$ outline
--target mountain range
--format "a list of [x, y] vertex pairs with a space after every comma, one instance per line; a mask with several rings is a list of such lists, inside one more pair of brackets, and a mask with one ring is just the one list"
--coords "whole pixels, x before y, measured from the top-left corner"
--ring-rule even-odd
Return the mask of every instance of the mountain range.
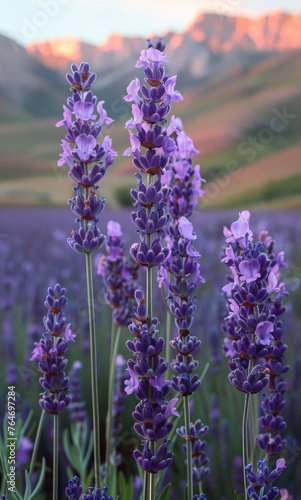
[[[207, 180], [207, 206], [240, 206], [244, 204], [266, 206], [301, 206], [300, 144], [301, 110], [300, 68], [301, 62], [301, 15], [293, 16], [280, 11], [255, 19], [222, 16], [218, 14], [200, 14], [184, 33], [168, 33], [164, 36], [165, 52], [170, 62], [166, 67], [169, 74], [178, 74], [177, 86], [185, 100], [174, 104], [172, 112], [182, 118], [186, 130], [200, 151], [196, 161], [201, 162], [203, 175]], [[130, 117], [130, 105], [123, 100], [129, 81], [135, 77], [141, 78], [141, 70], [135, 69], [135, 64], [147, 42], [141, 38], [112, 34], [103, 45], [94, 46], [75, 39], [59, 39], [31, 44], [25, 48], [6, 37], [0, 35], [0, 145], [1, 164], [0, 169], [0, 202], [30, 204], [63, 204], [70, 195], [71, 186], [64, 168], [59, 173], [56, 165], [63, 131], [54, 127], [62, 112], [62, 106], [69, 92], [64, 75], [72, 62], [88, 61], [97, 75], [94, 91], [98, 98], [104, 100], [107, 113], [116, 120], [108, 129], [119, 155], [105, 177], [105, 195], [111, 205], [128, 200], [129, 186], [133, 185], [133, 168], [129, 159], [121, 155], [128, 146], [128, 135], [123, 123]], [[279, 114], [292, 116], [278, 134], [269, 127]], [[228, 175], [228, 163], [237, 165], [235, 175]], [[116, 186], [116, 169], [124, 188]]]
[[[128, 82], [135, 74], [134, 66], [140, 52], [145, 45], [145, 40], [137, 37], [126, 37], [113, 33], [102, 45], [96, 46], [85, 43], [75, 38], [57, 39], [31, 44], [24, 48], [4, 37], [0, 37], [0, 65], [7, 70], [0, 73], [0, 81], [1, 95], [34, 116], [58, 115], [58, 104], [65, 88], [65, 82], [63, 77], [71, 62], [89, 61], [93, 70], [99, 75], [94, 90], [102, 90], [103, 98], [111, 101], [117, 96], [123, 95]], [[222, 73], [234, 66], [253, 64], [268, 57], [275, 53], [301, 48], [300, 28], [301, 24], [301, 14], [293, 16], [282, 12], [275, 12], [258, 18], [228, 17], [213, 13], [201, 13], [184, 33], [166, 33], [163, 40], [166, 44], [166, 53], [170, 61], [168, 68], [169, 72], [178, 75], [178, 85], [182, 88], [186, 88], [211, 77]]]

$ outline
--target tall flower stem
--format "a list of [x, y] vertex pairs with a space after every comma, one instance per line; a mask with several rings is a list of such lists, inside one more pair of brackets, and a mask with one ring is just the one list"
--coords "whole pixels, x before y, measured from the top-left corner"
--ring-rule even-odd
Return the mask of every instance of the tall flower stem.
[[168, 310], [167, 309], [166, 316], [166, 362], [168, 363], [169, 367], [167, 373], [167, 378], [170, 378], [170, 374], [171, 366], [170, 368], [171, 362], [171, 351], [170, 344], [172, 332], [173, 324], [173, 317], [170, 311]]
[[40, 442], [41, 434], [42, 432], [44, 419], [45, 415], [45, 411], [43, 410], [42, 409], [41, 413], [37, 430], [35, 438], [35, 441], [32, 455], [30, 465], [29, 474], [29, 478], [31, 478], [34, 468], [34, 466], [36, 462], [38, 450]]
[[[146, 305], [148, 318], [148, 326], [150, 327], [152, 315], [152, 268], [147, 266], [146, 283]], [[155, 487], [154, 474], [146, 472], [144, 475], [143, 500], [155, 500]], [[151, 246], [151, 234], [147, 234], [147, 245], [149, 249]], [[155, 443], [150, 441], [150, 447], [153, 454], [155, 450]], [[150, 184], [150, 174], [147, 174], [147, 188]], [[150, 211], [148, 208], [148, 216]]]
[[53, 494], [52, 496], [53, 500], [58, 500], [58, 439], [59, 435], [58, 424], [59, 426], [58, 419], [58, 414], [54, 414], [56, 415], [53, 415]]
[[93, 286], [92, 264], [91, 253], [86, 253], [86, 269], [87, 285], [88, 305], [89, 317], [90, 339], [90, 350], [91, 372], [92, 403], [93, 427], [94, 449], [94, 463], [95, 483], [95, 487], [99, 488], [101, 484], [101, 469], [100, 446], [100, 426], [99, 411], [98, 392], [97, 369], [97, 360], [96, 339], [95, 322], [94, 309]]
[[106, 473], [106, 477], [107, 483], [110, 476], [110, 453], [112, 434], [112, 424], [113, 402], [114, 387], [115, 377], [115, 370], [116, 358], [118, 350], [119, 343], [121, 330], [121, 325], [117, 328], [113, 321], [112, 328], [111, 346], [110, 365], [109, 375], [108, 394], [108, 411], [107, 416], [106, 439], [106, 467], [105, 469]]
[[[249, 418], [250, 397], [250, 393], [246, 393], [245, 397], [243, 414], [242, 425], [242, 442], [243, 464], [244, 485], [245, 491], [245, 499], [247, 500], [248, 497], [247, 492], [247, 483], [246, 472], [245, 467], [250, 463], [249, 446], [248, 420]], [[254, 364], [254, 360], [249, 360], [248, 374], [250, 374]]]
[[258, 434], [258, 395], [254, 394], [250, 400], [250, 464], [251, 462], [254, 470], [258, 461], [257, 455], [256, 438]]
[[193, 496], [193, 487], [192, 464], [192, 448], [190, 439], [188, 437], [190, 426], [190, 415], [189, 400], [189, 396], [183, 396], [184, 404], [184, 420], [186, 432], [186, 443], [187, 465], [187, 488], [188, 500], [192, 500]]
[[245, 397], [243, 414], [242, 425], [242, 442], [243, 464], [244, 485], [245, 493], [245, 499], [247, 500], [248, 495], [247, 494], [247, 481], [245, 468], [248, 463], [249, 456], [248, 451], [248, 418], [250, 398], [250, 394], [246, 393]]

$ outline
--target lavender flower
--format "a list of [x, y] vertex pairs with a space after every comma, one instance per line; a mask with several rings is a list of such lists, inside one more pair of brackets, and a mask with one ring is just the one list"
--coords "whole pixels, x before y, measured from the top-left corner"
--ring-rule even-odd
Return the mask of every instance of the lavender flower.
[[[135, 294], [137, 305], [135, 317], [129, 327], [135, 338], [126, 345], [133, 354], [133, 358], [128, 363], [128, 368], [131, 379], [125, 382], [128, 395], [134, 392], [139, 400], [133, 415], [136, 422], [134, 426], [136, 433], [145, 441], [143, 453], [135, 449], [134, 456], [140, 466], [147, 472], [153, 474], [168, 467], [172, 460], [173, 455], [168, 449], [168, 439], [157, 450], [154, 443], [167, 437], [173, 425], [168, 419], [173, 415], [178, 415], [174, 405], [178, 400], [165, 401], [171, 387], [163, 378], [169, 366], [160, 355], [164, 345], [164, 340], [156, 337], [158, 321], [152, 314], [152, 268], [161, 265], [168, 257], [171, 251], [161, 243], [164, 228], [170, 219], [170, 215], [165, 210], [170, 190], [161, 181], [161, 174], [166, 166], [170, 157], [170, 153], [177, 148], [171, 137], [177, 125], [173, 116], [168, 127], [166, 117], [170, 110], [170, 102], [182, 100], [182, 96], [175, 90], [176, 78], [167, 76], [163, 65], [168, 61], [163, 53], [164, 47], [160, 40], [154, 48], [150, 43], [147, 50], [143, 50], [136, 67], [144, 67], [145, 82], [150, 86], [141, 85], [137, 78], [128, 85], [125, 100], [129, 102], [134, 101], [132, 106], [133, 118], [125, 123], [130, 135], [131, 147], [126, 150], [124, 155], [134, 154], [133, 164], [142, 173], [147, 173], [147, 184], [143, 182], [140, 174], [136, 174], [139, 187], [131, 191], [135, 208], [130, 216], [140, 236], [140, 242], [133, 244], [130, 250], [131, 255], [138, 265], [147, 267], [146, 306], [143, 291], [137, 290]], [[153, 176], [157, 176], [154, 182], [149, 182]]]
[[246, 465], [246, 472], [247, 478], [250, 484], [247, 491], [249, 498], [256, 500], [262, 499], [267, 500], [273, 500], [277, 498], [279, 494], [279, 491], [277, 487], [274, 487], [270, 484], [277, 479], [281, 473], [286, 467], [284, 459], [279, 459], [276, 464], [276, 468], [270, 473], [267, 465], [266, 458], [258, 461], [257, 473], [256, 474], [253, 472], [252, 465]]
[[69, 378], [65, 376], [64, 371], [68, 362], [64, 355], [68, 348], [69, 342], [75, 342], [75, 336], [71, 331], [70, 327], [62, 311], [67, 305], [66, 290], [57, 283], [54, 288], [48, 288], [45, 304], [48, 310], [47, 316], [44, 317], [44, 325], [46, 330], [39, 342], [35, 342], [35, 346], [30, 361], [38, 360], [38, 371], [44, 375], [38, 381], [45, 391], [39, 401], [41, 408], [49, 414], [58, 414], [71, 403], [71, 397], [67, 394]]
[[[193, 466], [192, 470], [193, 478], [196, 483], [200, 483], [207, 477], [210, 472], [210, 468], [207, 467], [209, 460], [206, 453], [206, 442], [200, 439], [209, 431], [209, 427], [205, 425], [198, 419], [194, 424], [190, 422], [190, 428], [187, 434], [185, 426], [177, 429], [177, 433], [180, 438], [186, 442], [190, 441], [192, 450], [192, 462]], [[182, 445], [183, 452], [187, 454], [187, 444]]]
[[132, 416], [136, 421], [134, 428], [136, 432], [145, 441], [143, 454], [135, 450], [134, 457], [142, 468], [148, 472], [155, 473], [167, 467], [171, 462], [173, 454], [167, 451], [168, 441], [158, 449], [155, 456], [149, 446], [148, 441], [155, 442], [165, 439], [174, 426], [169, 420], [172, 415], [178, 416], [175, 406], [177, 398], [171, 400], [167, 403], [166, 398], [170, 391], [169, 383], [165, 381], [164, 374], [167, 370], [168, 366], [164, 359], [159, 356], [164, 347], [164, 338], [156, 338], [158, 322], [157, 318], [152, 318], [148, 327], [149, 320], [144, 302], [144, 293], [138, 289], [135, 294], [137, 305], [135, 317], [129, 327], [134, 336], [133, 341], [127, 341], [127, 347], [132, 352], [134, 359], [129, 359], [128, 368], [131, 379], [125, 381], [125, 390], [128, 395], [134, 393], [139, 401]]
[[68, 499], [69, 500], [79, 500], [81, 496], [83, 487], [80, 485], [80, 481], [78, 477], [76, 475], [75, 477], [68, 481], [68, 485], [65, 489], [65, 493]]
[[200, 176], [200, 165], [193, 166], [193, 155], [200, 153], [194, 146], [192, 139], [186, 135], [180, 118], [176, 118], [175, 141], [177, 145], [177, 149], [171, 153], [171, 160], [168, 165], [163, 177], [165, 184], [172, 187], [172, 192], [168, 202], [170, 212], [174, 220], [176, 220], [183, 216], [188, 218], [192, 215], [193, 211], [197, 205], [200, 197], [204, 195], [203, 189], [201, 188], [202, 182], [207, 182]]
[[[83, 488], [80, 484], [79, 479], [76, 475], [75, 477], [68, 481], [68, 485], [65, 489], [65, 493], [68, 500], [80, 500]], [[87, 494], [82, 494], [82, 500], [113, 500], [113, 497], [107, 495], [108, 487], [98, 488], [95, 491], [93, 487], [89, 487]]]
[[123, 325], [128, 326], [130, 322], [135, 305], [134, 292], [137, 287], [136, 283], [138, 276], [138, 272], [139, 266], [125, 257], [124, 251], [126, 246], [122, 240], [123, 234], [119, 223], [112, 220], [108, 222], [106, 244], [107, 256], [103, 255], [100, 260], [97, 273], [102, 276], [105, 287], [105, 299], [107, 303], [113, 310], [112, 315], [114, 323], [119, 326]]
[[[284, 357], [287, 347], [282, 341], [283, 329], [282, 323], [278, 318], [285, 310], [281, 302], [287, 293], [283, 285], [278, 285], [279, 277], [279, 268], [284, 265], [282, 251], [277, 257], [273, 252], [274, 241], [268, 235], [267, 231], [259, 235], [259, 241], [254, 245], [253, 240], [253, 234], [249, 227], [250, 212], [244, 211], [240, 215], [238, 220], [231, 225], [231, 229], [224, 228], [225, 241], [231, 244], [226, 249], [222, 260], [230, 269], [233, 275], [228, 277], [230, 283], [222, 288], [228, 297], [229, 313], [226, 324], [222, 327], [225, 337], [224, 350], [226, 355], [231, 361], [229, 365], [232, 370], [229, 376], [229, 380], [238, 390], [252, 394], [260, 392], [267, 386], [271, 395], [264, 399], [262, 405], [265, 415], [259, 419], [259, 423], [265, 433], [257, 438], [257, 445], [269, 455], [277, 454], [283, 449], [285, 442], [278, 434], [287, 428], [280, 414], [284, 406], [283, 397], [286, 387], [283, 377], [290, 367], [283, 365]], [[255, 367], [251, 367], [256, 360]]]
[[[104, 176], [109, 166], [114, 162], [114, 158], [117, 154], [112, 148], [112, 142], [109, 136], [105, 136], [101, 145], [96, 141], [101, 133], [103, 125], [112, 123], [112, 119], [108, 117], [103, 107], [104, 100], [99, 102], [90, 89], [96, 78], [96, 74], [90, 72], [90, 67], [88, 63], [81, 63], [79, 68], [73, 63], [71, 67], [73, 74], [67, 74], [67, 80], [71, 85], [72, 97], [67, 98], [67, 106], [64, 106], [64, 119], [57, 123], [56, 127], [65, 126], [67, 132], [66, 140], [62, 140], [63, 153], [60, 154], [61, 158], [58, 162], [59, 167], [65, 164], [69, 167], [69, 176], [76, 185], [74, 189], [76, 196], [69, 201], [71, 209], [76, 216], [76, 220], [79, 224], [79, 231], [72, 230], [72, 237], [68, 239], [68, 243], [72, 249], [79, 253], [89, 253], [100, 248], [104, 241], [104, 237], [97, 226], [99, 220], [98, 216], [104, 208], [105, 199], [96, 196], [97, 184]], [[95, 105], [99, 116], [94, 113]], [[90, 164], [94, 164], [90, 171], [89, 168]]]

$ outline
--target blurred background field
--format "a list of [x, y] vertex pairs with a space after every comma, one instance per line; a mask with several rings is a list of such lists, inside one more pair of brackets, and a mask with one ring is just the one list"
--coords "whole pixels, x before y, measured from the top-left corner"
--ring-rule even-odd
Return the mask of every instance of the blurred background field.
[[[37, 337], [43, 332], [42, 319], [46, 310], [43, 303], [47, 286], [59, 282], [66, 287], [69, 300], [66, 316], [77, 336], [77, 342], [68, 349], [68, 372], [74, 360], [82, 360], [84, 368], [82, 372], [83, 398], [87, 404], [87, 411], [91, 413], [89, 360], [89, 349], [84, 265], [82, 255], [76, 254], [67, 246], [66, 239], [72, 229], [74, 217], [68, 210], [41, 207], [24, 209], [2, 208], [2, 230], [0, 244], [1, 297], [0, 319], [3, 333], [1, 344], [0, 361], [3, 373], [7, 371], [12, 354], [15, 350], [18, 369], [17, 389], [22, 396], [21, 410], [24, 416], [31, 408], [34, 414], [33, 421], [37, 424], [40, 412], [38, 400], [41, 389], [38, 383], [38, 374], [33, 363], [28, 361], [33, 344], [32, 332], [34, 325]], [[203, 341], [198, 354], [200, 375], [208, 362], [209, 367], [200, 389], [194, 398], [193, 417], [202, 419], [211, 429], [206, 439], [212, 473], [204, 482], [204, 490], [211, 500], [232, 500], [234, 488], [242, 492], [241, 475], [241, 463], [237, 457], [241, 454], [240, 429], [243, 401], [244, 397], [229, 384], [227, 363], [222, 352], [222, 339], [220, 325], [226, 315], [224, 299], [220, 291], [225, 282], [225, 268], [218, 260], [224, 241], [222, 230], [224, 224], [229, 225], [238, 216], [236, 211], [207, 211], [196, 214], [193, 223], [197, 227], [198, 247], [202, 252], [201, 271], [207, 282], [201, 287], [194, 331]], [[300, 419], [301, 396], [300, 392], [301, 340], [300, 332], [301, 318], [301, 269], [300, 262], [301, 224], [296, 212], [258, 212], [251, 216], [251, 226], [255, 234], [266, 227], [276, 240], [276, 251], [284, 249], [289, 268], [281, 274], [291, 295], [286, 301], [288, 309], [283, 319], [285, 326], [285, 341], [289, 346], [285, 361], [292, 367], [287, 376], [288, 385], [287, 400], [284, 416], [289, 425], [285, 434], [287, 445], [283, 453], [288, 463], [288, 468], [281, 478], [281, 487], [287, 487], [294, 496], [294, 500], [301, 500], [300, 461], [301, 446]], [[95, 274], [103, 250], [99, 250], [94, 257], [97, 339], [98, 343], [101, 425], [104, 431], [111, 325], [111, 311], [104, 301], [101, 277]], [[137, 474], [131, 452], [138, 443], [133, 428], [132, 410], [136, 400], [133, 396], [128, 398], [123, 418], [121, 450], [124, 458], [120, 468], [127, 474]], [[175, 453], [174, 466], [172, 470], [173, 499], [180, 499], [185, 476], [184, 455], [181, 449], [181, 443], [177, 442], [174, 449]], [[134, 237], [134, 229], [129, 222], [129, 209], [105, 210], [102, 217], [102, 226], [104, 230], [109, 219], [118, 219], [124, 230], [128, 248]], [[51, 464], [51, 418], [47, 417], [42, 446], [48, 464]], [[161, 322], [160, 331], [164, 336], [165, 312], [159, 290], [157, 290], [154, 308]], [[126, 328], [121, 332], [120, 351], [128, 360], [128, 352], [124, 343], [132, 336]], [[67, 460], [60, 443], [61, 482], [65, 485]], [[66, 409], [62, 414], [61, 430], [69, 427], [69, 413]], [[2, 392], [1, 405], [6, 391], [5, 377], [1, 376], [0, 388]], [[34, 425], [28, 437], [34, 440]], [[46, 481], [51, 489], [51, 472]], [[47, 496], [40, 495], [38, 500], [47, 500]]]
[[[193, 138], [195, 145], [200, 152], [197, 159], [207, 182], [203, 207], [240, 207], [243, 201], [244, 207], [275, 208], [295, 208], [301, 205], [301, 147], [300, 143], [301, 109], [300, 67], [301, 61], [301, 16], [278, 11], [256, 18], [236, 16], [229, 17], [216, 13], [202, 13], [182, 33], [169, 32], [164, 35], [169, 73], [178, 75], [178, 87], [185, 99], [180, 103], [174, 104], [172, 112], [181, 117], [187, 134]], [[110, 208], [130, 204], [129, 188], [133, 183], [133, 169], [130, 159], [121, 155], [128, 146], [128, 135], [123, 125], [131, 113], [130, 107], [123, 99], [129, 81], [140, 73], [133, 66], [147, 42], [141, 38], [114, 34], [98, 46], [86, 43], [75, 37], [27, 44], [25, 48], [8, 37], [0, 36], [0, 67], [5, 68], [0, 75], [1, 98], [0, 141], [0, 203], [7, 205], [65, 205], [72, 192], [66, 168], [56, 168], [63, 130], [55, 128], [70, 90], [64, 76], [71, 63], [87, 59], [98, 76], [94, 91], [99, 99], [104, 99], [107, 112], [116, 121], [104, 131], [112, 136], [113, 144], [119, 155], [107, 174], [102, 186]]]

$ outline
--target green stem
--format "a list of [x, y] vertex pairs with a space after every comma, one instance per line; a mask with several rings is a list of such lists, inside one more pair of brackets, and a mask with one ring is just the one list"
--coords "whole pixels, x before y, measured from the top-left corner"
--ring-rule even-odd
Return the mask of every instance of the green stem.
[[53, 415], [53, 494], [52, 496], [53, 500], [58, 500], [58, 440], [59, 434], [58, 425], [58, 414]]
[[187, 496], [188, 500], [192, 500], [193, 496], [193, 487], [192, 464], [192, 448], [191, 441], [187, 438], [190, 428], [190, 413], [189, 400], [189, 396], [183, 396], [184, 402], [184, 418], [186, 433], [186, 444], [187, 466]]
[[248, 445], [248, 414], [249, 410], [250, 394], [246, 392], [245, 398], [243, 415], [242, 428], [242, 441], [243, 463], [243, 469], [244, 481], [245, 495], [245, 499], [247, 500], [248, 495], [247, 494], [247, 481], [245, 468], [248, 464], [249, 462]]
[[143, 500], [149, 500], [150, 498], [150, 483], [148, 479], [149, 473], [148, 474], [145, 470], [144, 472], [143, 477]]
[[43, 423], [45, 415], [45, 411], [43, 410], [42, 409], [41, 413], [37, 430], [35, 440], [33, 451], [30, 464], [29, 474], [29, 478], [31, 478], [34, 468], [36, 462], [39, 445], [43, 426]]
[[87, 284], [88, 306], [89, 316], [90, 338], [90, 350], [91, 372], [92, 403], [93, 427], [94, 451], [94, 462], [95, 484], [95, 489], [100, 488], [101, 484], [101, 467], [100, 444], [100, 426], [99, 411], [98, 392], [97, 369], [97, 359], [96, 336], [95, 325], [94, 308], [92, 264], [91, 253], [86, 253], [86, 270]]
[[[152, 314], [152, 268], [147, 266], [146, 285], [146, 305], [148, 318], [147, 322], [149, 328], [151, 324]], [[143, 488], [143, 500], [155, 500], [155, 487], [154, 474], [146, 472], [144, 475]], [[146, 239], [148, 248], [152, 247], [151, 246], [151, 234], [147, 234]], [[153, 454], [154, 454], [154, 442], [150, 442], [150, 447]], [[147, 174], [147, 188], [150, 184], [150, 174]], [[151, 392], [151, 385], [150, 388], [150, 401], [152, 396]], [[151, 209], [147, 209], [148, 215], [149, 215]], [[152, 364], [152, 357], [150, 360], [150, 364]]]
[[109, 377], [108, 400], [107, 426], [106, 429], [106, 466], [105, 470], [107, 483], [109, 483], [110, 475], [110, 453], [111, 449], [112, 429], [113, 397], [114, 393], [115, 373], [115, 367], [120, 337], [121, 330], [121, 326], [118, 327], [116, 332], [116, 326], [113, 321], [112, 329], [111, 346], [110, 364]]
[[255, 394], [250, 399], [250, 463], [252, 463], [253, 469], [254, 471], [256, 468], [256, 462], [257, 464], [256, 455], [256, 437], [258, 434], [258, 396], [259, 395]]
[[[243, 414], [242, 427], [242, 441], [243, 463], [244, 484], [245, 490], [245, 499], [247, 500], [248, 495], [247, 494], [247, 481], [245, 467], [250, 463], [249, 444], [248, 421], [249, 417], [250, 397], [250, 393], [246, 393], [245, 398]], [[251, 372], [254, 364], [254, 360], [252, 358], [249, 362], [248, 371], [248, 376]], [[252, 340], [254, 343], [254, 334]]]
[[171, 351], [170, 344], [172, 332], [173, 324], [173, 317], [170, 311], [168, 310], [167, 309], [166, 316], [166, 350], [165, 348], [166, 356], [166, 361], [168, 364], [168, 369], [166, 377], [169, 380], [171, 377], [170, 373], [171, 369]]

